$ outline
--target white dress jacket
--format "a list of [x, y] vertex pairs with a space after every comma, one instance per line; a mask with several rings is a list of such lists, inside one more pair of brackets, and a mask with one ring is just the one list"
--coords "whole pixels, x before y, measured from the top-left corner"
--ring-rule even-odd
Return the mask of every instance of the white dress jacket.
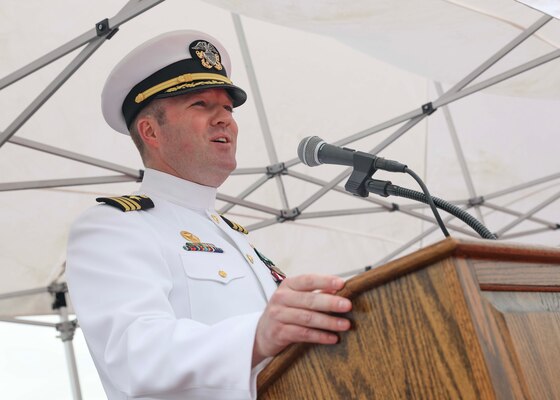
[[214, 209], [216, 190], [157, 171], [147, 169], [138, 195], [148, 195], [156, 207], [145, 210], [124, 212], [109, 205], [96, 205], [84, 213], [72, 227], [69, 240], [66, 273], [71, 299], [90, 351], [109, 399], [250, 399], [256, 397], [256, 376], [263, 364], [251, 369], [252, 349], [257, 322], [268, 300], [277, 287], [268, 268], [260, 259], [244, 234], [229, 227]]

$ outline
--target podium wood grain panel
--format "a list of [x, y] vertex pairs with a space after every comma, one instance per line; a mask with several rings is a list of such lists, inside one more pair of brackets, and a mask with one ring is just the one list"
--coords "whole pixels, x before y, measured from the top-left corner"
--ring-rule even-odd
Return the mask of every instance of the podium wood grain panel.
[[513, 351], [518, 357], [523, 378], [527, 383], [529, 397], [533, 399], [560, 399], [560, 292], [553, 293], [547, 292], [531, 292], [527, 293], [513, 292], [495, 292], [484, 294], [490, 304], [495, 310], [503, 315], [504, 321], [511, 336]]
[[560, 399], [560, 369], [558, 368], [560, 360], [560, 349], [557, 342], [560, 337], [560, 315], [552, 313], [526, 314], [512, 313], [505, 316], [512, 335], [514, 345], [522, 366], [526, 366], [523, 371], [529, 390], [532, 399]]
[[351, 279], [339, 294], [352, 299], [354, 308], [348, 315], [353, 321], [353, 329], [342, 335], [339, 345], [324, 346], [292, 345], [274, 359], [258, 378], [259, 399], [551, 399], [560, 399], [560, 249], [508, 244], [490, 241], [461, 241], [450, 238]]
[[493, 398], [492, 386], [485, 369], [482, 352], [460, 287], [451, 262], [444, 261], [412, 274], [406, 275], [375, 290], [364, 293], [353, 300], [354, 307], [351, 316], [354, 321], [354, 329], [362, 334], [344, 334], [340, 344], [333, 346], [311, 346], [304, 357], [297, 359], [283, 375], [283, 379], [272, 387], [260, 399], [352, 399], [455, 398], [472, 399]]
[[519, 361], [506, 323], [503, 314], [494, 307], [480, 293], [479, 284], [476, 278], [476, 273], [472, 263], [462, 258], [455, 258], [454, 262], [459, 279], [465, 292], [465, 297], [478, 337], [478, 341], [484, 353], [489, 374], [492, 381], [497, 398], [504, 399], [524, 399], [529, 398], [528, 391]]

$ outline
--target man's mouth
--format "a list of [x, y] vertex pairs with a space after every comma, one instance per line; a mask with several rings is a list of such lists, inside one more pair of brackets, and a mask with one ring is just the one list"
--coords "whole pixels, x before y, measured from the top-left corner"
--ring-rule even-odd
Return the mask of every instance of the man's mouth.
[[222, 143], [229, 143], [228, 139], [224, 137], [222, 137], [212, 140], [213, 142]]

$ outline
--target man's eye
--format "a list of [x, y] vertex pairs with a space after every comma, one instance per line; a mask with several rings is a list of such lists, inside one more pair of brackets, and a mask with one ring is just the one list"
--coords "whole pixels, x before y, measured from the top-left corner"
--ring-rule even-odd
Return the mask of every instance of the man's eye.
[[203, 101], [198, 101], [193, 103], [192, 102], [192, 106], [201, 106], [203, 107], [207, 104]]
[[234, 112], [233, 107], [228, 105], [229, 106], [224, 106], [224, 109], [231, 113], [233, 113]]

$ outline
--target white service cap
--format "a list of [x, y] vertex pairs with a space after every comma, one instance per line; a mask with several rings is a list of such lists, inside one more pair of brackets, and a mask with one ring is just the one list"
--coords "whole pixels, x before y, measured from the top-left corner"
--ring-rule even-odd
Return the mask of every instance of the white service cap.
[[101, 101], [103, 115], [106, 121], [113, 129], [124, 134], [129, 134], [128, 128], [142, 109], [154, 99], [174, 96], [210, 88], [223, 88], [227, 90], [232, 99], [234, 108], [241, 105], [248, 99], [246, 93], [240, 88], [234, 85], [230, 79], [231, 67], [229, 55], [223, 46], [214, 38], [204, 33], [191, 30], [182, 30], [162, 34], [144, 43], [133, 50], [116, 65], [109, 75], [103, 88]]

